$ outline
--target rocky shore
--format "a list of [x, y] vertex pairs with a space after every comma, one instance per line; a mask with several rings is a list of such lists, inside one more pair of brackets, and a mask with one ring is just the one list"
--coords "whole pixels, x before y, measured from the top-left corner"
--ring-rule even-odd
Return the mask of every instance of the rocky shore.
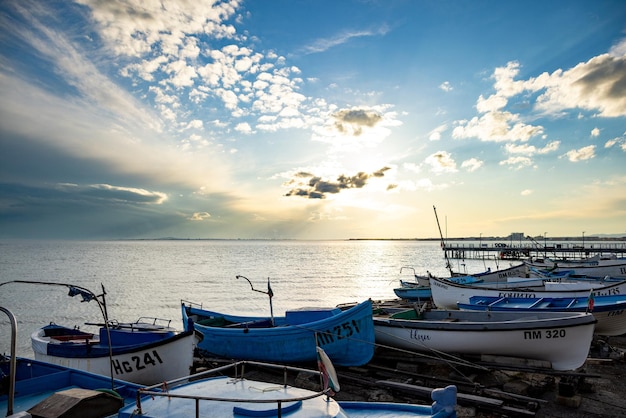
[[[588, 360], [581, 369], [566, 373], [535, 367], [532, 361], [488, 356], [470, 359], [475, 366], [469, 367], [464, 363], [440, 360], [404, 352], [398, 352], [386, 349], [378, 349], [373, 360], [364, 367], [336, 368], [342, 390], [334, 396], [338, 400], [379, 401], [417, 403], [430, 403], [430, 391], [434, 388], [455, 384], [458, 389], [457, 417], [546, 417], [579, 418], [626, 417], [626, 335], [607, 339], [595, 338]], [[316, 390], [320, 388], [317, 380], [294, 378], [292, 384]], [[269, 371], [259, 369], [250, 371], [256, 378], [281, 380], [283, 376], [273, 376]], [[201, 368], [217, 366], [215, 360], [205, 359], [197, 361], [197, 366]]]

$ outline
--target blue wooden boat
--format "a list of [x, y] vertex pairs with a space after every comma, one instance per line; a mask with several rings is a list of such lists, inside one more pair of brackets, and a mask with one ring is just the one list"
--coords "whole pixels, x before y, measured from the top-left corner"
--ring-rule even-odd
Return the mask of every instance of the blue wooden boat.
[[[317, 371], [282, 365], [248, 361], [242, 361], [232, 364], [192, 375], [185, 379], [180, 379], [140, 389], [141, 395], [136, 405], [128, 406], [119, 411], [119, 418], [130, 418], [140, 416], [144, 418], [164, 418], [201, 416], [230, 417], [257, 416], [284, 416], [304, 418], [347, 418], [354, 417], [373, 418], [394, 417], [399, 418], [420, 417], [455, 418], [456, 386], [432, 390], [431, 397], [434, 401], [431, 405], [367, 402], [337, 402], [332, 397], [339, 389], [339, 383], [335, 380], [331, 384], [326, 373], [335, 374], [331, 364], [324, 361], [325, 367]], [[257, 366], [278, 370], [284, 379], [282, 384], [247, 379], [244, 372]], [[302, 379], [309, 375], [311, 383], [317, 382], [321, 385], [319, 391], [294, 387], [288, 384], [289, 376], [296, 373]]]
[[198, 333], [202, 335], [202, 339], [197, 345], [199, 353], [204, 356], [217, 356], [232, 359], [293, 363], [316, 361], [316, 347], [321, 346], [335, 364], [343, 366], [357, 366], [367, 364], [374, 354], [375, 342], [371, 302], [368, 300], [346, 310], [338, 308], [308, 308], [287, 311], [284, 317], [239, 316], [205, 310], [200, 305], [185, 301], [181, 301], [183, 324], [187, 327], [193, 326]]
[[400, 298], [405, 299], [411, 301], [421, 301], [430, 300], [432, 295], [431, 291], [430, 286], [401, 286], [403, 287], [393, 289], [394, 293]]
[[142, 386], [108, 377], [35, 360], [19, 357], [15, 357], [15, 372], [11, 373], [11, 358], [2, 356], [0, 360], [0, 374], [9, 378], [14, 376], [14, 396], [10, 401], [8, 389], [3, 385], [3, 390], [0, 394], [0, 410], [3, 416], [7, 414], [19, 414], [30, 410], [34, 413], [45, 411], [49, 414], [44, 416], [92, 416], [93, 409], [97, 408], [103, 416], [116, 415], [119, 409], [127, 405], [135, 405], [137, 391]]
[[626, 333], [626, 295], [608, 295], [606, 296], [578, 297], [543, 297], [525, 298], [486, 296], [471, 296], [468, 303], [457, 303], [458, 308], [462, 310], [487, 311], [541, 312], [551, 311], [556, 312], [591, 312], [597, 321], [594, 333], [607, 336], [620, 335]]

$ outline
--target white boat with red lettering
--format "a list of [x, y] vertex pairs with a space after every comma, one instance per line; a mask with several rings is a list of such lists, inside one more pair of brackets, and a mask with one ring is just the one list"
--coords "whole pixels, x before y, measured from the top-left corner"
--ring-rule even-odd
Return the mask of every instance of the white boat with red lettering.
[[431, 294], [434, 305], [440, 309], [458, 309], [457, 303], [469, 303], [470, 297], [475, 296], [491, 296], [524, 298], [559, 297], [588, 297], [593, 289], [593, 296], [618, 295], [626, 295], [626, 281], [615, 282], [611, 281], [577, 281], [550, 282], [544, 281], [542, 285], [534, 286], [525, 286], [521, 283], [517, 283], [512, 288], [510, 283], [499, 287], [489, 284], [460, 284], [450, 280], [433, 277], [430, 280]]
[[591, 313], [565, 312], [535, 312], [525, 315], [513, 312], [493, 312], [446, 310], [424, 310], [408, 309], [388, 315], [375, 315], [374, 320], [376, 343], [409, 351], [430, 353], [438, 356], [442, 353], [466, 355], [491, 355], [513, 357], [543, 361], [542, 366], [556, 370], [576, 370], [585, 363], [591, 344], [596, 320]]

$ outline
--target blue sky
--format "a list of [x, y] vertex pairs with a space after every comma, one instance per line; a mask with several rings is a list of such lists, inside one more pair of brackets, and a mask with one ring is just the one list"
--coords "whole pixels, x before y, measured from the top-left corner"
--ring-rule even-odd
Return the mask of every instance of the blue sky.
[[618, 1], [346, 1], [257, 0], [253, 1], [13, 1], [0, 2], [0, 237], [86, 239], [175, 237], [184, 238], [274, 238], [317, 239], [438, 237], [433, 205], [448, 236], [505, 236], [512, 232], [551, 237], [626, 233], [626, 2]]

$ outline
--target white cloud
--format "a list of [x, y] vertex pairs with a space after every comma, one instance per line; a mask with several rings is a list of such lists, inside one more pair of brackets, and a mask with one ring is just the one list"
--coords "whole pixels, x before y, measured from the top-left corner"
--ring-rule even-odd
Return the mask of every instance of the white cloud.
[[456, 163], [452, 157], [448, 152], [444, 151], [439, 151], [433, 154], [432, 154], [425, 159], [423, 162], [431, 167], [431, 171], [437, 174], [448, 173], [453, 173], [458, 171], [456, 167]]
[[626, 56], [626, 38], [622, 38], [622, 39], [617, 42], [617, 43], [613, 45], [609, 51], [609, 54], [615, 57], [621, 57]]
[[140, 57], [148, 53], [154, 48], [163, 48], [165, 53], [176, 53], [179, 48], [186, 48], [185, 38], [188, 33], [206, 33], [218, 38], [232, 38], [235, 32], [232, 26], [223, 23], [234, 15], [239, 4], [237, 0], [218, 2], [191, 2], [179, 3], [147, 2], [140, 0], [128, 0], [123, 2], [91, 0], [78, 0], [76, 1], [90, 7], [92, 17], [99, 23], [101, 35], [108, 45], [116, 54], [134, 57]]
[[236, 125], [235, 130], [241, 133], [247, 134], [251, 134], [252, 133], [252, 129], [248, 123], [247, 122], [243, 122]]
[[[481, 115], [468, 120], [457, 121], [453, 133], [453, 138], [477, 138], [484, 141], [528, 141], [531, 137], [543, 134], [543, 127], [530, 125], [520, 119], [519, 115], [506, 110], [510, 98], [526, 93], [539, 94], [533, 105], [534, 111], [557, 117], [568, 109], [579, 109], [595, 112], [602, 117], [619, 117], [626, 116], [626, 56], [623, 52], [626, 41], [622, 41], [612, 49], [612, 54], [599, 55], [568, 70], [559, 69], [550, 74], [544, 73], [526, 80], [516, 80], [520, 70], [520, 64], [512, 60], [504, 67], [495, 68], [493, 74], [495, 93], [486, 98], [481, 94], [477, 100], [476, 109]], [[596, 137], [599, 131], [593, 130], [592, 135]]]
[[389, 29], [385, 25], [376, 30], [347, 31], [330, 38], [319, 39], [304, 48], [304, 54], [310, 54], [322, 52], [334, 47], [345, 43], [354, 38], [377, 36], [385, 35]]
[[598, 137], [600, 134], [600, 129], [596, 127], [594, 128], [593, 128], [590, 134], [593, 137]]
[[519, 157], [510, 157], [507, 159], [500, 162], [499, 165], [504, 165], [513, 166], [511, 167], [518, 170], [532, 165], [533, 163], [532, 159], [525, 157], [517, 156]]
[[428, 136], [430, 141], [437, 141], [441, 139], [441, 134], [447, 130], [447, 124], [442, 124], [431, 131]]
[[203, 221], [212, 217], [211, 216], [208, 212], [195, 212], [190, 216], [186, 219], [193, 221]]
[[520, 121], [518, 116], [509, 112], [495, 111], [490, 111], [479, 117], [475, 117], [471, 120], [457, 121], [458, 126], [455, 127], [452, 134], [453, 138], [461, 139], [464, 138], [477, 138], [483, 141], [503, 142], [504, 141], [528, 141], [531, 137], [543, 134], [543, 127], [529, 125]]
[[528, 196], [532, 194], [534, 190], [526, 189], [524, 190], [520, 193], [523, 196]]
[[203, 122], [200, 120], [196, 119], [191, 121], [187, 124], [186, 129], [202, 129], [203, 127]]
[[538, 154], [546, 154], [558, 150], [560, 145], [560, 141], [552, 141], [542, 148], [538, 148], [532, 145], [524, 144], [517, 145], [510, 143], [505, 145], [504, 150], [509, 154], [521, 154], [530, 156]]
[[475, 158], [471, 158], [462, 162], [461, 167], [465, 169], [469, 172], [473, 172], [477, 170], [481, 167], [483, 166], [484, 162]]
[[404, 163], [403, 166], [406, 170], [411, 172], [418, 173], [421, 171], [420, 166], [414, 163]]
[[453, 89], [449, 81], [446, 81], [439, 85], [439, 87], [440, 89], [446, 92], [452, 91]]
[[590, 145], [585, 147], [575, 150], [570, 151], [565, 154], [569, 160], [569, 161], [574, 162], [582, 161], [591, 159], [595, 157], [595, 145]]

